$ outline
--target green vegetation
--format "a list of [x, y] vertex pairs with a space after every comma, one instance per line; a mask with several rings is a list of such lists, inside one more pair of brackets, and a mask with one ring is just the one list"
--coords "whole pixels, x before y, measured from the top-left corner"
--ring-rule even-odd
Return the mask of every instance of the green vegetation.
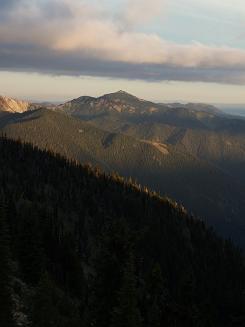
[[[245, 203], [244, 196], [245, 189], [243, 184], [229, 172], [216, 162], [206, 161], [207, 154], [206, 149], [211, 153], [225, 153], [222, 149], [222, 140], [214, 132], [210, 132], [210, 138], [205, 138], [204, 132], [194, 130], [187, 132], [183, 129], [169, 127], [159, 124], [130, 124], [119, 129], [132, 136], [110, 131], [108, 132], [93, 126], [94, 121], [87, 122], [54, 111], [42, 109], [19, 115], [13, 115], [4, 120], [0, 120], [0, 128], [10, 137], [32, 143], [42, 149], [50, 150], [82, 163], [90, 163], [101, 168], [107, 172], [115, 171], [127, 178], [131, 177], [143, 185], [167, 195], [184, 204], [187, 208], [201, 217], [226, 237], [231, 237], [238, 242], [241, 246], [245, 247], [244, 228], [244, 221]], [[117, 123], [122, 124], [125, 118], [120, 116], [110, 115], [102, 119], [113, 125]], [[243, 170], [242, 160], [234, 160]], [[234, 172], [239, 175], [239, 171], [234, 165]], [[229, 163], [228, 159], [224, 159], [225, 164]], [[232, 149], [228, 144], [226, 149]], [[204, 151], [201, 157], [200, 151]], [[87, 101], [91, 101], [90, 97]]]
[[[4, 305], [0, 309], [1, 326], [10, 326], [14, 322], [11, 311], [19, 324], [18, 317], [25, 316], [30, 327], [58, 326], [143, 326], [182, 326], [244, 326], [244, 312], [245, 269], [242, 254], [229, 242], [218, 238], [212, 230], [206, 228], [203, 222], [188, 215], [182, 207], [114, 174], [108, 176], [98, 170], [66, 160], [56, 154], [42, 151], [25, 144], [2, 137], [0, 141], [0, 189], [1, 199], [0, 226], [0, 252], [2, 264], [0, 270], [1, 284], [0, 300]], [[14, 268], [11, 272], [11, 262]], [[28, 241], [32, 245], [27, 247]]]

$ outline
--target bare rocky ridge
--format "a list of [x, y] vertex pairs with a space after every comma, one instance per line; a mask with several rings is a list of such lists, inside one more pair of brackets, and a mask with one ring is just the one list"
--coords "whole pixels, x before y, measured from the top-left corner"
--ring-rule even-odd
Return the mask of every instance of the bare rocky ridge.
[[30, 103], [25, 101], [18, 100], [3, 96], [0, 96], [0, 111], [14, 113], [22, 113], [26, 111], [30, 108]]

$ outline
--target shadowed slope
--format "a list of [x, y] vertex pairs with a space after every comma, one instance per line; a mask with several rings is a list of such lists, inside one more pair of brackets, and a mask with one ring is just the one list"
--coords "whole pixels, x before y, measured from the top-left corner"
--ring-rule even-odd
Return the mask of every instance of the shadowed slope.
[[30, 142], [43, 149], [48, 149], [84, 163], [87, 162], [97, 165], [106, 171], [116, 171], [125, 176], [132, 177], [148, 187], [175, 198], [191, 210], [195, 212], [214, 226], [224, 235], [233, 237], [243, 245], [244, 225], [243, 214], [245, 210], [243, 195], [244, 190], [243, 186], [236, 182], [226, 173], [220, 169], [170, 144], [159, 141], [148, 141], [118, 133], [107, 132], [94, 127], [90, 123], [56, 112], [45, 110], [32, 111], [21, 116], [14, 116], [2, 129], [8, 136]]
[[[244, 318], [243, 296], [245, 287], [243, 256], [230, 242], [220, 239], [200, 221], [190, 216], [183, 208], [172, 201], [145, 190], [115, 174], [107, 176], [99, 171], [70, 162], [57, 155], [33, 149], [31, 145], [0, 138], [0, 219], [6, 218], [9, 229], [0, 227], [0, 254], [8, 254], [8, 260], [15, 263], [15, 271], [7, 275], [2, 264], [0, 270], [1, 286], [11, 277], [13, 304], [4, 302], [5, 306], [0, 308], [0, 321], [2, 326], [6, 324], [2, 310], [8, 309], [13, 312], [17, 323], [32, 327], [41, 326], [72, 326], [90, 326], [92, 321], [95, 326], [108, 326], [115, 321], [121, 326], [135, 326], [135, 321], [140, 321], [142, 327], [156, 326], [179, 327], [201, 326], [228, 327], [236, 325], [243, 326]], [[11, 252], [6, 250], [6, 241], [8, 237], [11, 245]], [[0, 301], [7, 300], [0, 292]]]

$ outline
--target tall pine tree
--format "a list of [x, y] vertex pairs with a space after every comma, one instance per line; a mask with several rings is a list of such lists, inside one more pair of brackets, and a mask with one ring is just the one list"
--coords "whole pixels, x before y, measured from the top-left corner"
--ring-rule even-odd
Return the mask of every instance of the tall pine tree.
[[128, 260], [125, 265], [124, 270], [121, 287], [118, 295], [118, 304], [114, 309], [112, 313], [112, 318], [111, 327], [137, 327], [141, 326], [142, 322], [140, 311], [138, 305], [138, 300], [136, 282], [135, 268], [134, 255], [130, 252]]
[[9, 327], [14, 326], [13, 313], [13, 306], [11, 296], [11, 259], [10, 248], [9, 231], [7, 225], [5, 211], [5, 206], [0, 203], [0, 326]]
[[33, 327], [81, 327], [81, 321], [79, 315], [77, 303], [73, 302], [68, 295], [64, 293], [56, 286], [54, 282], [47, 273], [44, 273], [41, 278], [38, 285], [33, 301], [32, 315], [31, 318]]
[[146, 294], [146, 302], [147, 320], [147, 325], [153, 327], [158, 327], [162, 326], [164, 320], [164, 314], [166, 310], [168, 292], [166, 288], [166, 283], [163, 278], [161, 268], [158, 263], [154, 264], [151, 272], [147, 287]]
[[29, 208], [29, 204], [24, 203], [21, 208], [21, 211], [19, 219], [19, 225], [18, 248], [18, 257], [23, 280], [29, 282], [33, 285], [37, 285], [42, 274], [44, 270], [44, 265], [45, 259], [44, 255], [41, 241], [41, 237], [38, 224], [38, 217], [35, 209]]

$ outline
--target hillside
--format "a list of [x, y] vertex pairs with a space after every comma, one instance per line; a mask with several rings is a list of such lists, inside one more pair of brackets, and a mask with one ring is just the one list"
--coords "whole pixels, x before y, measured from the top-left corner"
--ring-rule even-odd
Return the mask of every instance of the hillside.
[[[204, 162], [209, 166], [214, 166], [225, 175], [229, 175], [232, 184], [237, 183], [243, 189], [245, 184], [245, 121], [238, 117], [224, 114], [216, 108], [212, 106], [203, 104], [187, 104], [185, 105], [177, 103], [169, 104], [157, 104], [139, 99], [124, 92], [117, 92], [117, 93], [106, 95], [97, 99], [88, 98], [85, 102], [83, 97], [74, 100], [65, 111], [71, 115], [87, 121], [100, 128], [116, 133], [122, 133], [147, 142], [164, 144], [168, 147], [172, 147], [175, 152], [180, 152], [196, 160]], [[244, 212], [240, 212], [241, 218], [244, 217]], [[236, 193], [237, 200], [241, 197]], [[228, 219], [232, 221], [231, 215]], [[191, 197], [196, 196], [192, 193]], [[124, 108], [132, 108], [127, 110]]]
[[19, 115], [12, 116], [4, 121], [0, 122], [0, 127], [2, 131], [12, 138], [19, 139], [32, 143], [42, 149], [48, 149], [83, 163], [90, 163], [101, 168], [105, 171], [110, 172], [115, 171], [126, 177], [131, 177], [146, 186], [174, 198], [185, 205], [188, 209], [197, 214], [214, 227], [224, 236], [231, 237], [238, 242], [241, 246], [245, 246], [244, 239], [245, 224], [243, 219], [245, 210], [244, 189], [243, 185], [233, 180], [229, 175], [218, 168], [183, 151], [178, 151], [176, 147], [170, 144], [148, 141], [118, 133], [107, 132], [97, 128], [85, 121], [73, 118], [63, 114], [45, 110], [38, 110]]
[[245, 287], [245, 267], [240, 253], [230, 242], [221, 240], [199, 220], [189, 216], [183, 208], [174, 202], [142, 189], [115, 174], [107, 176], [97, 170], [82, 166], [15, 141], [0, 138], [0, 252], [2, 260], [0, 271], [0, 325], [10, 326], [12, 322], [11, 310], [19, 325], [32, 327], [49, 326], [57, 327], [94, 326], [173, 326], [180, 327], [212, 326], [217, 327], [244, 326], [244, 317], [243, 294]]
[[[211, 225], [215, 227], [217, 231], [226, 237], [230, 237], [245, 249], [245, 201], [243, 196], [245, 189], [245, 121], [229, 115], [225, 115], [213, 106], [201, 104], [158, 104], [140, 99], [125, 92], [121, 91], [97, 98], [87, 97], [81, 97], [62, 105], [47, 105], [48, 110], [43, 109], [26, 112], [22, 114], [8, 114], [0, 119], [0, 129], [13, 138], [19, 138], [32, 143], [43, 149], [50, 149], [72, 159], [98, 166], [107, 172], [116, 171], [126, 177], [131, 177], [146, 186], [174, 198]], [[31, 104], [31, 110], [39, 106]]]
[[103, 96], [99, 98], [94, 98], [82, 97], [74, 100], [58, 108], [73, 116], [89, 121], [96, 126], [105, 130], [127, 134], [136, 138], [153, 142], [157, 142], [174, 146], [179, 151], [185, 152], [198, 159], [206, 161], [213, 164], [226, 172], [240, 182], [245, 183], [245, 121], [234, 116], [226, 115], [213, 106], [202, 104], [157, 104], [139, 99], [121, 91], [116, 93]]

